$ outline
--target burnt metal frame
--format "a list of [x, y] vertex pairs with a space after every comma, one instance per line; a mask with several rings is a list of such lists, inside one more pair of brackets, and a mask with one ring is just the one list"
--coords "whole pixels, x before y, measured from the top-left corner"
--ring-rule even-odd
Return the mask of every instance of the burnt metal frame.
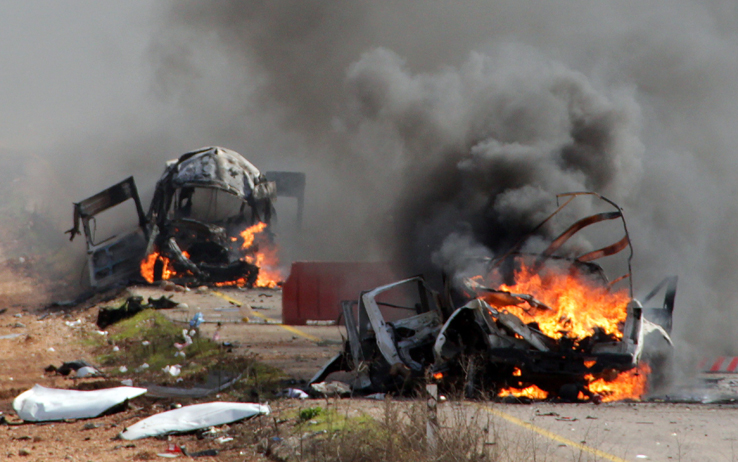
[[[97, 288], [106, 287], [125, 278], [138, 273], [141, 260], [145, 251], [148, 238], [147, 222], [133, 177], [129, 177], [122, 181], [78, 203], [74, 203], [74, 223], [72, 228], [65, 233], [70, 234], [70, 242], [77, 235], [82, 234], [80, 230], [80, 222], [84, 231], [86, 242], [91, 286]], [[96, 215], [121, 204], [130, 199], [134, 201], [138, 217], [138, 228], [124, 234], [111, 236], [97, 244], [94, 240], [94, 233], [89, 224], [94, 221]]]

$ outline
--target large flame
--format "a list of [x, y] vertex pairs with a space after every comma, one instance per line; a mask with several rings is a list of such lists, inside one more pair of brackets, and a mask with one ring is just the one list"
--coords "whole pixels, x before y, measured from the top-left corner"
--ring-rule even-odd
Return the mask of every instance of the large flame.
[[[550, 267], [535, 271], [523, 263], [515, 275], [515, 285], [499, 285], [499, 290], [515, 294], [532, 295], [538, 303], [531, 303], [520, 298], [498, 292], [482, 294], [485, 301], [518, 317], [525, 323], [535, 322], [542, 333], [554, 339], [565, 337], [580, 341], [593, 334], [597, 328], [618, 339], [622, 338], [621, 328], [627, 317], [627, 308], [630, 298], [626, 290], [614, 291], [604, 284], [596, 282], [573, 269], [562, 270]], [[635, 368], [624, 372], [613, 371], [596, 377], [591, 374], [585, 375], [586, 387], [590, 394], [580, 392], [579, 399], [586, 400], [617, 401], [627, 399], [640, 399], [646, 392], [650, 368], [644, 363]], [[534, 399], [544, 399], [548, 396], [545, 391], [532, 386], [524, 389], [507, 388], [501, 391], [498, 396], [522, 396]], [[594, 361], [585, 361], [585, 367], [594, 366]], [[521, 373], [516, 369], [514, 377]]]
[[538, 400], [543, 400], [548, 397], [548, 393], [534, 385], [529, 386], [529, 387], [522, 389], [513, 388], [513, 387], [503, 389], [498, 393], [498, 397], [514, 396], [515, 397], [523, 397]]
[[549, 308], [532, 306], [527, 303], [509, 304], [513, 302], [503, 300], [496, 293], [483, 296], [488, 303], [505, 309], [518, 317], [525, 323], [536, 322], [542, 333], [556, 340], [564, 336], [580, 340], [593, 334], [596, 327], [601, 328], [604, 332], [617, 338], [622, 338], [621, 325], [626, 319], [629, 297], [626, 290], [613, 292], [606, 286], [597, 284], [575, 271], [560, 271], [550, 268], [535, 272], [524, 264], [515, 274], [515, 284], [510, 286], [502, 285], [499, 289], [513, 293], [530, 294]]
[[[258, 267], [259, 271], [254, 287], [275, 288], [285, 279], [279, 267], [277, 247], [264, 231], [268, 228], [266, 223], [260, 222], [238, 233], [243, 241], [238, 248], [244, 253], [243, 260]], [[152, 252], [141, 262], [140, 271], [145, 280], [150, 283], [154, 283], [154, 266], [158, 260], [163, 263], [162, 279], [166, 280], [178, 276], [168, 258], [156, 252]], [[245, 287], [249, 282], [244, 278], [239, 278], [232, 281], [221, 282], [214, 285], [221, 287], [226, 286], [234, 286]], [[238, 242], [239, 237], [231, 237], [232, 242]], [[182, 252], [188, 257], [187, 252]]]
[[[240, 248], [246, 253], [244, 260], [260, 268], [254, 286], [265, 288], [275, 288], [285, 279], [279, 267], [279, 261], [277, 249], [275, 245], [264, 232], [267, 226], [266, 223], [260, 222], [240, 232], [240, 237], [244, 240]], [[216, 286], [244, 286], [248, 283], [244, 278], [239, 279], [216, 284]]]
[[[603, 402], [618, 401], [628, 399], [640, 399], [648, 390], [648, 376], [651, 370], [647, 363], [641, 363], [638, 367], [618, 374], [613, 380], [608, 381], [603, 377], [596, 379], [591, 375], [584, 376], [589, 382], [586, 386], [590, 392], [600, 395]], [[582, 393], [579, 397], [586, 399]]]
[[266, 223], [260, 222], [240, 232], [240, 235], [243, 240], [243, 244], [241, 246], [241, 250], [249, 250], [254, 244], [256, 237], [266, 229]]
[[162, 277], [163, 280], [167, 280], [176, 275], [176, 274], [168, 258], [159, 254], [158, 252], [151, 252], [141, 263], [140, 268], [140, 272], [142, 276], [147, 282], [152, 283], [154, 282], [154, 267], [158, 259], [163, 264]]

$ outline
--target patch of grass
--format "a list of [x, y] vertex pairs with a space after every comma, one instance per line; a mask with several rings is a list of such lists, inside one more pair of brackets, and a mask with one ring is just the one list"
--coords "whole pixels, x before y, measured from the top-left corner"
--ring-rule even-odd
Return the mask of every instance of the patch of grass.
[[[220, 376], [227, 377], [243, 376], [228, 391], [235, 399], [245, 401], [258, 401], [261, 396], [267, 398], [279, 388], [279, 382], [287, 377], [281, 370], [258, 361], [255, 354], [237, 355], [208, 338], [195, 335], [191, 336], [193, 343], [181, 350], [186, 356], [175, 355], [181, 351], [174, 345], [186, 343], [182, 332], [186, 325], [174, 323], [157, 310], [148, 309], [108, 327], [107, 338], [92, 333], [81, 341], [96, 354], [96, 361], [110, 377], [131, 377], [140, 382], [150, 382], [164, 384], [171, 383], [181, 378], [185, 381], [180, 385], [186, 387], [196, 383], [204, 383]], [[175, 364], [181, 365], [181, 374], [176, 378], [161, 372], [162, 367]], [[126, 300], [120, 299], [112, 304], [118, 306]], [[120, 366], [126, 366], [127, 372], [119, 372]], [[141, 369], [142, 364], [147, 364], [149, 368]]]
[[[179, 350], [175, 347], [175, 343], [184, 343], [182, 329], [170, 321], [162, 314], [154, 310], [145, 310], [130, 318], [123, 320], [108, 328], [108, 344], [100, 347], [97, 359], [100, 364], [104, 366], [114, 367], [125, 366], [131, 370], [145, 363], [152, 369], [159, 369], [167, 365], [180, 363], [195, 356], [199, 352], [207, 352], [213, 348], [217, 348], [216, 344], [206, 339], [196, 338], [194, 343], [185, 349], [185, 358], [174, 356]], [[112, 351], [111, 344], [119, 347], [119, 351]]]
[[542, 460], [535, 458], [535, 451], [528, 445], [524, 458], [516, 449], [515, 454], [501, 453], [496, 443], [499, 439], [495, 427], [488, 420], [486, 415], [471, 412], [463, 406], [445, 408], [448, 412], [439, 412], [439, 423], [434, 442], [429, 441], [427, 435], [428, 414], [424, 401], [408, 402], [394, 402], [388, 399], [384, 404], [383, 416], [374, 418], [364, 413], [341, 411], [340, 401], [328, 402], [325, 408], [310, 407], [293, 411], [292, 426], [273, 427], [277, 435], [260, 434], [264, 453], [273, 460], [315, 462], [328, 462], [351, 461], [373, 462], [386, 461], [459, 462]]
[[301, 409], [299, 412], [299, 421], [303, 422], [311, 420], [319, 415], [323, 413], [323, 409], [317, 405], [316, 407], [312, 407]]

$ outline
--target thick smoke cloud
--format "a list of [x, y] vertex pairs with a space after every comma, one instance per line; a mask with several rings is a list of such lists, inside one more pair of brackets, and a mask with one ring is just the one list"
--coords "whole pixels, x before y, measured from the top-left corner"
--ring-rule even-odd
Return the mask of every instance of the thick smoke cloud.
[[[736, 255], [732, 177], [736, 172], [738, 43], [736, 6], [730, 2], [697, 3], [693, 1], [603, 4], [580, 1], [561, 6], [545, 2], [468, 2], [432, 1], [416, 6], [379, 2], [284, 1], [272, 2], [221, 2], [216, 5], [177, 1], [168, 14], [166, 30], [178, 38], [178, 48], [162, 40], [156, 47], [180, 58], [202, 49], [222, 53], [231, 70], [241, 71], [256, 88], [242, 104], [268, 108], [276, 123], [271, 134], [296, 136], [299, 154], [285, 157], [309, 171], [312, 221], [302, 245], [302, 255], [344, 258], [398, 256], [412, 266], [453, 265], [455, 256], [467, 251], [493, 253], [550, 211], [555, 193], [574, 190], [596, 190], [624, 206], [636, 250], [634, 265], [636, 292], [644, 293], [666, 273], [682, 276], [675, 322], [682, 345], [696, 345], [695, 354], [736, 352], [738, 345], [729, 334], [734, 330]], [[187, 67], [162, 69], [167, 82], [187, 81]], [[243, 119], [230, 125], [231, 134], [254, 120], [254, 112], [245, 111]]]
[[398, 250], [405, 254], [401, 261], [419, 263], [418, 270], [428, 270], [430, 260], [443, 244], [446, 254], [467, 255], [465, 248], [449, 253], [445, 238], [451, 234], [470, 233], [479, 244], [494, 252], [509, 248], [551, 211], [554, 198], [558, 192], [594, 190], [617, 199], [626, 198], [628, 189], [639, 179], [643, 147], [638, 138], [639, 109], [631, 98], [620, 95], [617, 101], [595, 90], [585, 77], [524, 48], [508, 46], [493, 55], [472, 54], [460, 68], [451, 68], [432, 74], [412, 74], [398, 56], [384, 49], [368, 52], [348, 70], [347, 83], [356, 133], [362, 133], [364, 125], [381, 127], [375, 135], [385, 139], [396, 139], [396, 155], [402, 162], [400, 170], [405, 180], [395, 199], [398, 206], [395, 215], [399, 231]]

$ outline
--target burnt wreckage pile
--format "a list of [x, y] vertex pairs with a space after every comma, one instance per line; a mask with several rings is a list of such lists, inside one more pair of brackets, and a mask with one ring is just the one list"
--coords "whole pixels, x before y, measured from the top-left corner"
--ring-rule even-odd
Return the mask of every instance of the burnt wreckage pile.
[[[80, 223], [86, 238], [91, 286], [101, 288], [139, 277], [142, 260], [149, 256], [152, 263], [150, 282], [175, 274], [184, 282], [215, 283], [240, 280], [252, 286], [260, 269], [243, 254], [254, 250], [244, 248], [238, 236], [246, 227], [261, 223], [267, 226], [274, 220], [274, 201], [278, 195], [296, 198], [298, 203], [298, 222], [301, 218], [306, 175], [298, 172], [269, 172], [265, 175], [238, 153], [221, 147], [208, 147], [187, 153], [167, 163], [163, 174], [157, 184], [148, 212], [144, 213], [135, 183], [131, 177], [81, 202], [74, 204], [74, 227], [68, 231], [72, 239], [80, 233]], [[96, 236], [96, 215], [130, 200], [135, 204], [138, 223], [134, 230], [97, 241]]]
[[[343, 301], [342, 314], [347, 333], [344, 351], [328, 362], [310, 383], [325, 381], [332, 372], [348, 370], [356, 393], [393, 392], [411, 392], [417, 384], [433, 379], [447, 390], [464, 391], [468, 397], [479, 394], [505, 396], [502, 391], [534, 388], [541, 393], [533, 397], [598, 402], [609, 395], [612, 399], [639, 398], [643, 388], [623, 394], [608, 390], [608, 383], [633, 375], [645, 387], [646, 371], [653, 369], [652, 378], [664, 369], [671, 353], [671, 320], [676, 290], [676, 277], [667, 278], [644, 298], [644, 304], [663, 291], [665, 295], [663, 306], [646, 309], [633, 297], [630, 266], [632, 250], [622, 210], [610, 201], [590, 192], [562, 195], [568, 201], [543, 222], [548, 221], [576, 197], [588, 195], [615, 209], [579, 220], [555, 238], [543, 252], [528, 255], [514, 248], [499, 258], [485, 260], [481, 276], [463, 279], [461, 291], [447, 289], [443, 295], [433, 290], [422, 277], [414, 277], [361, 293], [357, 301]], [[565, 243], [591, 224], [619, 220], [625, 233], [623, 238], [612, 244], [576, 257], [556, 255]], [[618, 254], [629, 249], [627, 272], [610, 281], [596, 260]], [[615, 290], [612, 286], [628, 282], [628, 289]]]

